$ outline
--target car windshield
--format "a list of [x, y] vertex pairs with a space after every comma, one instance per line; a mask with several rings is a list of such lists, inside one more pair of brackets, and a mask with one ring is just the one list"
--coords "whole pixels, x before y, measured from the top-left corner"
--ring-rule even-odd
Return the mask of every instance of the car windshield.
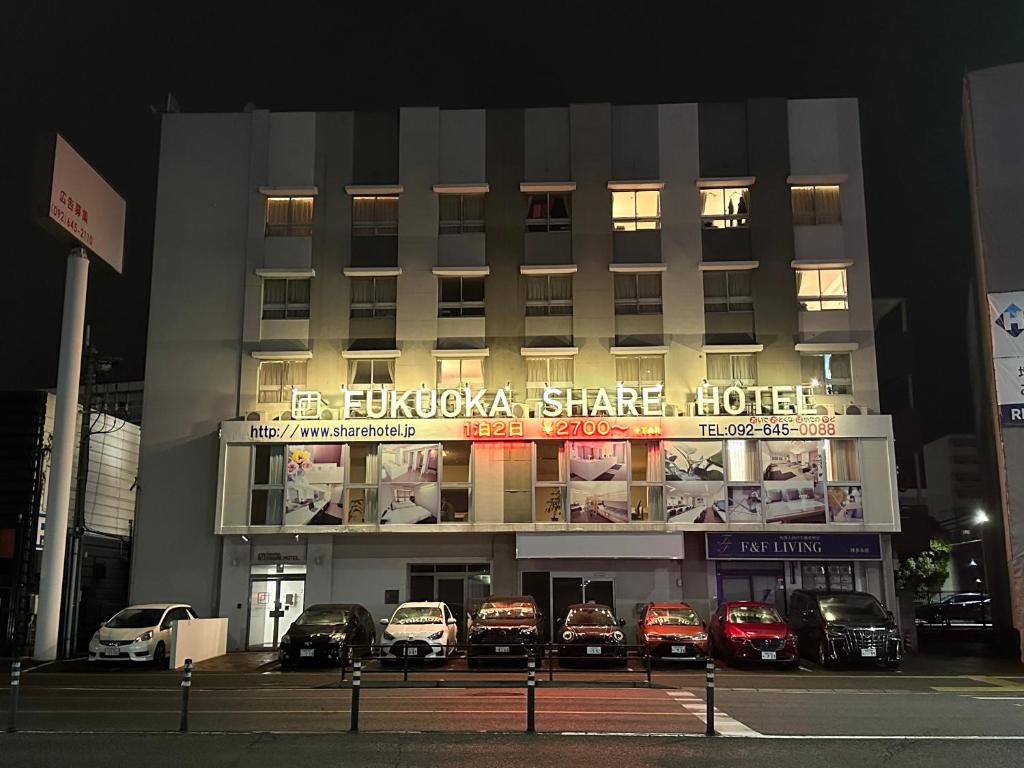
[[699, 626], [701, 621], [697, 614], [691, 609], [687, 608], [666, 608], [662, 609], [653, 609], [649, 612], [647, 623], [653, 625]]
[[442, 613], [439, 608], [427, 606], [421, 606], [417, 607], [403, 607], [398, 609], [393, 616], [391, 623], [403, 625], [418, 624], [436, 624], [443, 623]]
[[158, 625], [165, 609], [157, 608], [125, 608], [109, 620], [106, 624], [107, 628], [118, 629], [134, 629], [152, 627]]
[[303, 612], [295, 622], [300, 625], [324, 625], [347, 624], [351, 615], [349, 611], [342, 609], [312, 608]]
[[850, 595], [819, 596], [819, 602], [824, 618], [831, 622], [842, 622], [854, 620], [874, 620], [883, 621], [887, 620], [887, 615], [875, 598], [869, 595]]
[[579, 608], [571, 611], [566, 620], [566, 624], [573, 625], [602, 626], [616, 626], [616, 619], [609, 609], [596, 607], [587, 607], [585, 608]]
[[477, 613], [478, 619], [512, 618], [517, 619], [535, 619], [533, 604], [525, 601], [509, 602], [486, 602], [481, 605]]
[[781, 617], [774, 608], [767, 606], [741, 606], [729, 610], [729, 621], [738, 624], [775, 624], [782, 623]]

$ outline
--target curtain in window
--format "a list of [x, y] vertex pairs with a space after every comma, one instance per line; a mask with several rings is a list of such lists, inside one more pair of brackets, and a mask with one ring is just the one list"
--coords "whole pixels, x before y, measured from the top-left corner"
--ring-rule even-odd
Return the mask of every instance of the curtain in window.
[[300, 197], [291, 199], [291, 223], [294, 225], [307, 227], [312, 224], [314, 202], [312, 197]]
[[288, 304], [309, 304], [310, 300], [310, 280], [287, 280]]
[[481, 194], [471, 194], [462, 196], [462, 217], [464, 221], [471, 222], [482, 222], [484, 218], [485, 195]]
[[639, 299], [650, 299], [661, 298], [661, 275], [658, 273], [638, 273], [637, 280]]
[[731, 382], [733, 378], [730, 355], [726, 354], [712, 354], [710, 353], [706, 355], [707, 373], [707, 377], [710, 382]]
[[828, 444], [829, 454], [829, 480], [840, 481], [859, 481], [860, 479], [857, 449], [857, 440], [830, 440]]
[[355, 360], [353, 362], [352, 385], [369, 385], [372, 380], [372, 370], [373, 368], [371, 360]]
[[791, 190], [791, 197], [793, 216], [793, 223], [796, 225], [812, 225], [816, 223], [815, 212], [815, 188], [808, 186], [794, 186]]
[[269, 461], [269, 467], [268, 484], [273, 485], [284, 485], [285, 450], [275, 450], [270, 452]]
[[468, 358], [461, 361], [461, 381], [472, 386], [483, 386], [483, 360], [480, 358]]
[[615, 296], [615, 300], [631, 300], [637, 298], [637, 284], [634, 274], [616, 274], [614, 282]]
[[644, 383], [664, 383], [664, 357], [660, 356], [644, 356], [639, 358], [640, 370], [640, 381]]
[[440, 359], [438, 362], [438, 388], [443, 389], [450, 389], [457, 388], [461, 382], [460, 361], [456, 359]]
[[752, 296], [752, 283], [751, 272], [747, 271], [727, 272], [729, 297], [734, 299], [739, 298], [748, 298]]
[[803, 383], [808, 383], [813, 379], [817, 379], [819, 383], [823, 383], [825, 379], [824, 357], [820, 355], [805, 355], [801, 357], [801, 379]]
[[373, 360], [373, 367], [374, 384], [381, 384], [392, 385], [394, 381], [394, 359], [386, 359], [384, 360]]
[[638, 218], [655, 218], [660, 217], [660, 191], [656, 190], [636, 191], [636, 214]]
[[282, 279], [268, 279], [264, 281], [264, 305], [281, 305], [286, 303], [287, 289], [287, 281]]
[[353, 278], [351, 284], [352, 295], [350, 300], [354, 304], [371, 304], [374, 300], [374, 283], [373, 278]]
[[376, 198], [375, 209], [375, 219], [378, 224], [395, 224], [398, 220], [398, 203], [399, 201], [397, 196], [382, 196]]
[[758, 449], [758, 442], [754, 440], [728, 440], [726, 444], [727, 474], [729, 482], [759, 482], [761, 476]]
[[657, 482], [661, 480], [660, 473], [662, 466], [661, 450], [659, 443], [653, 441], [647, 443], [647, 457], [646, 482]]
[[727, 294], [727, 281], [726, 272], [714, 270], [715, 271], [705, 271], [703, 275], [704, 293], [705, 299], [714, 298], [725, 298]]
[[548, 361], [549, 365], [550, 380], [552, 383], [557, 382], [563, 385], [571, 385], [573, 378], [573, 358], [552, 358]]
[[356, 196], [352, 198], [352, 217], [354, 225], [372, 225], [374, 218], [374, 197]]
[[306, 385], [307, 361], [287, 361], [281, 364], [284, 365], [283, 384], [293, 387], [303, 387]]
[[757, 377], [756, 360], [755, 355], [732, 355], [732, 365], [735, 378], [744, 382], [756, 382]]
[[526, 359], [527, 381], [531, 383], [541, 384], [548, 381], [548, 377], [547, 360], [543, 358], [535, 358], [531, 357]]
[[536, 302], [543, 302], [547, 301], [547, 278], [531, 276], [527, 278], [527, 301]]
[[572, 276], [552, 276], [549, 278], [550, 298], [553, 300], [564, 301], [568, 301], [572, 299]]
[[615, 356], [616, 370], [616, 380], [628, 385], [632, 385], [639, 382], [639, 359], [635, 357], [625, 356]]
[[395, 303], [397, 299], [397, 282], [395, 278], [378, 278], [374, 280], [375, 299], [379, 303]]
[[832, 379], [849, 381], [852, 377], [850, 354], [831, 354], [828, 361], [829, 365], [830, 378]]
[[438, 197], [439, 209], [439, 220], [446, 223], [451, 222], [459, 222], [461, 218], [460, 206], [461, 196], [448, 194], [443, 194]]
[[290, 208], [290, 198], [267, 198], [266, 203], [266, 222], [269, 227], [280, 227], [287, 226], [289, 222]]
[[815, 198], [814, 205], [816, 213], [816, 224], [841, 224], [840, 186], [820, 186], [814, 188]]

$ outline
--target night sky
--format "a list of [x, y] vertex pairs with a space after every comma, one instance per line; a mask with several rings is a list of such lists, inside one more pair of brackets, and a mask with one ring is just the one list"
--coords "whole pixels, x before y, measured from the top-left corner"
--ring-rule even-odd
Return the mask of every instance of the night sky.
[[1024, 60], [1024, 1], [805, 3], [583, 2], [422, 2], [412, 3], [324, 3], [324, 13], [301, 3], [237, 3], [238, 11], [205, 4], [118, 4], [122, 12], [101, 12], [83, 2], [7, 3], [1, 32], [0, 223], [3, 230], [0, 265], [6, 365], [0, 388], [16, 389], [54, 386], [66, 249], [29, 220], [26, 199], [34, 137], [42, 131], [59, 129], [129, 201], [124, 275], [97, 265], [91, 270], [88, 313], [94, 344], [104, 354], [122, 357], [121, 378], [143, 378], [159, 135], [158, 109], [172, 92], [184, 111], [239, 111], [247, 102], [273, 110], [339, 110], [419, 105], [450, 107], [524, 107], [586, 102], [643, 103], [728, 100], [762, 96], [795, 97], [853, 96], [860, 99], [873, 290], [876, 297], [908, 297], [918, 357], [917, 395], [926, 440], [954, 431], [972, 431], [964, 328], [972, 251], [960, 116], [961, 77], [969, 70]]

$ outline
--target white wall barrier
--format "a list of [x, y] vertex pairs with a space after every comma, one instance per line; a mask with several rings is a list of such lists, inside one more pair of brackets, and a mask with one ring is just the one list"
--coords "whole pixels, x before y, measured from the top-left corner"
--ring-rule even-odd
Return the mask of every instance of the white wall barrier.
[[226, 654], [228, 618], [210, 618], [174, 622], [172, 629], [171, 644], [171, 669], [183, 668], [186, 658], [196, 662]]

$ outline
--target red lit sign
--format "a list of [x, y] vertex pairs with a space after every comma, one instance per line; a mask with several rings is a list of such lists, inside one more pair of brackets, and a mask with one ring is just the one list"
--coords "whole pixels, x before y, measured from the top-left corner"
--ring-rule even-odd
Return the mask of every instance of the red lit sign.
[[[471, 440], [504, 439], [514, 438], [537, 439], [625, 438], [642, 438], [659, 437], [662, 432], [660, 423], [636, 424], [622, 423], [615, 419], [583, 418], [543, 419], [538, 425], [536, 420], [508, 419], [467, 420], [463, 424], [464, 437]], [[526, 429], [528, 425], [534, 429]]]

